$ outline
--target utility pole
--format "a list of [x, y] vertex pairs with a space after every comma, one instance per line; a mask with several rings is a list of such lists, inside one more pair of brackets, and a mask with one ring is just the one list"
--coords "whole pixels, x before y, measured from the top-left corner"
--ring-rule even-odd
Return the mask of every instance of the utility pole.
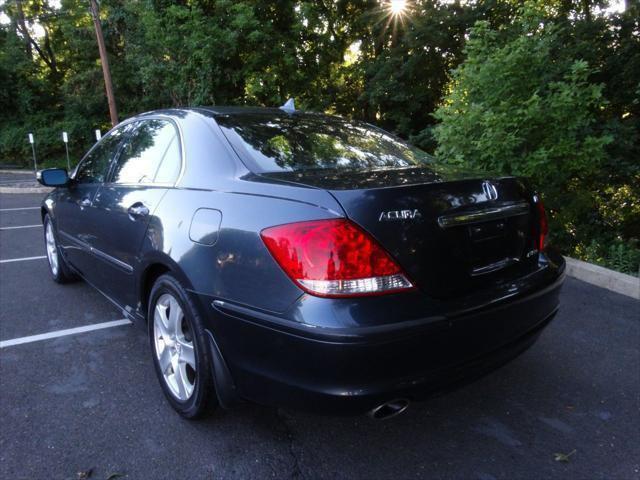
[[96, 0], [90, 0], [90, 6], [94, 24], [102, 67], [110, 115], [112, 125], [115, 126], [118, 122], [118, 118], [116, 105], [111, 78], [109, 63], [99, 16], [99, 9]]

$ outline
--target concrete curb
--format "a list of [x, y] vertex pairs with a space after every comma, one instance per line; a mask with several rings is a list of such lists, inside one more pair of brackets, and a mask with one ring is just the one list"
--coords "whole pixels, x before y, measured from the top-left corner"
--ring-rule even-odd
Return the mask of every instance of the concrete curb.
[[33, 174], [35, 178], [35, 173], [31, 170], [10, 169], [0, 169], [0, 174]]
[[0, 187], [0, 193], [17, 194], [43, 193], [44, 194], [48, 193], [53, 189], [46, 187]]
[[573, 277], [591, 284], [640, 300], [640, 278], [618, 272], [599, 266], [575, 259], [569, 257], [565, 257], [567, 274]]
[[[17, 194], [49, 193], [53, 189], [49, 187], [39, 186], [31, 186], [27, 187], [15, 186], [0, 186], [0, 193]], [[34, 175], [33, 179], [33, 183], [36, 183], [35, 176], [32, 171], [28, 170], [6, 169], [0, 169], [0, 174], [19, 174], [21, 175], [30, 174]], [[15, 182], [18, 183], [22, 182], [22, 180]], [[26, 180], [23, 182], [31, 183]]]

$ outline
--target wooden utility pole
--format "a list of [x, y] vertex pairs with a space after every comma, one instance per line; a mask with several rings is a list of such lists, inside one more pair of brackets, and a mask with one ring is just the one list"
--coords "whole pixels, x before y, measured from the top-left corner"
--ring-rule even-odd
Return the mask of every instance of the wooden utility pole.
[[109, 64], [102, 30], [100, 21], [98, 5], [97, 5], [96, 0], [90, 0], [90, 6], [95, 28], [97, 40], [102, 67], [110, 115], [112, 125], [115, 126], [118, 122], [118, 118], [115, 98], [112, 83]]

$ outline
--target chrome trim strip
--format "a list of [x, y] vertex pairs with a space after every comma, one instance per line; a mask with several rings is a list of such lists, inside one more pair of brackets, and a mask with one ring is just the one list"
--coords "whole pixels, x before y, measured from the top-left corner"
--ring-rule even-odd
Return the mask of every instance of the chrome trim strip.
[[476, 276], [485, 274], [493, 272], [514, 264], [519, 262], [521, 260], [518, 258], [512, 257], [508, 257], [499, 261], [486, 265], [479, 267], [474, 268], [471, 272], [471, 276]]
[[445, 215], [438, 217], [437, 221], [440, 227], [444, 229], [457, 226], [483, 222], [509, 217], [523, 215], [529, 213], [530, 207], [527, 202], [520, 202], [515, 204], [495, 207], [490, 207], [466, 213], [460, 213]]
[[99, 250], [94, 248], [95, 247], [90, 247], [90, 251], [96, 256], [116, 265], [117, 266], [125, 270], [130, 273], [134, 272], [133, 271], [133, 267], [126, 263]]
[[65, 231], [58, 229], [58, 233], [72, 243], [73, 243], [78, 246], [87, 250], [89, 252], [91, 248], [90, 245], [65, 232]]
[[102, 251], [91, 246], [87, 243], [80, 240], [61, 230], [59, 230], [59, 233], [68, 240], [73, 243], [90, 253], [123, 269], [129, 273], [133, 273], [133, 267], [127, 263], [123, 262], [116, 258], [109, 255]]

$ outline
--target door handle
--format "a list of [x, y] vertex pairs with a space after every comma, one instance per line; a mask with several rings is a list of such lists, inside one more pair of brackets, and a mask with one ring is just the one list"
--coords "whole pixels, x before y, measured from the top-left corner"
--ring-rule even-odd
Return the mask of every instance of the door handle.
[[145, 205], [140, 202], [137, 202], [130, 206], [128, 210], [129, 217], [133, 220], [136, 220], [137, 218], [146, 217], [149, 213], [149, 209]]
[[86, 197], [83, 198], [83, 199], [78, 202], [81, 207], [87, 207], [91, 206], [91, 202], [90, 198]]

